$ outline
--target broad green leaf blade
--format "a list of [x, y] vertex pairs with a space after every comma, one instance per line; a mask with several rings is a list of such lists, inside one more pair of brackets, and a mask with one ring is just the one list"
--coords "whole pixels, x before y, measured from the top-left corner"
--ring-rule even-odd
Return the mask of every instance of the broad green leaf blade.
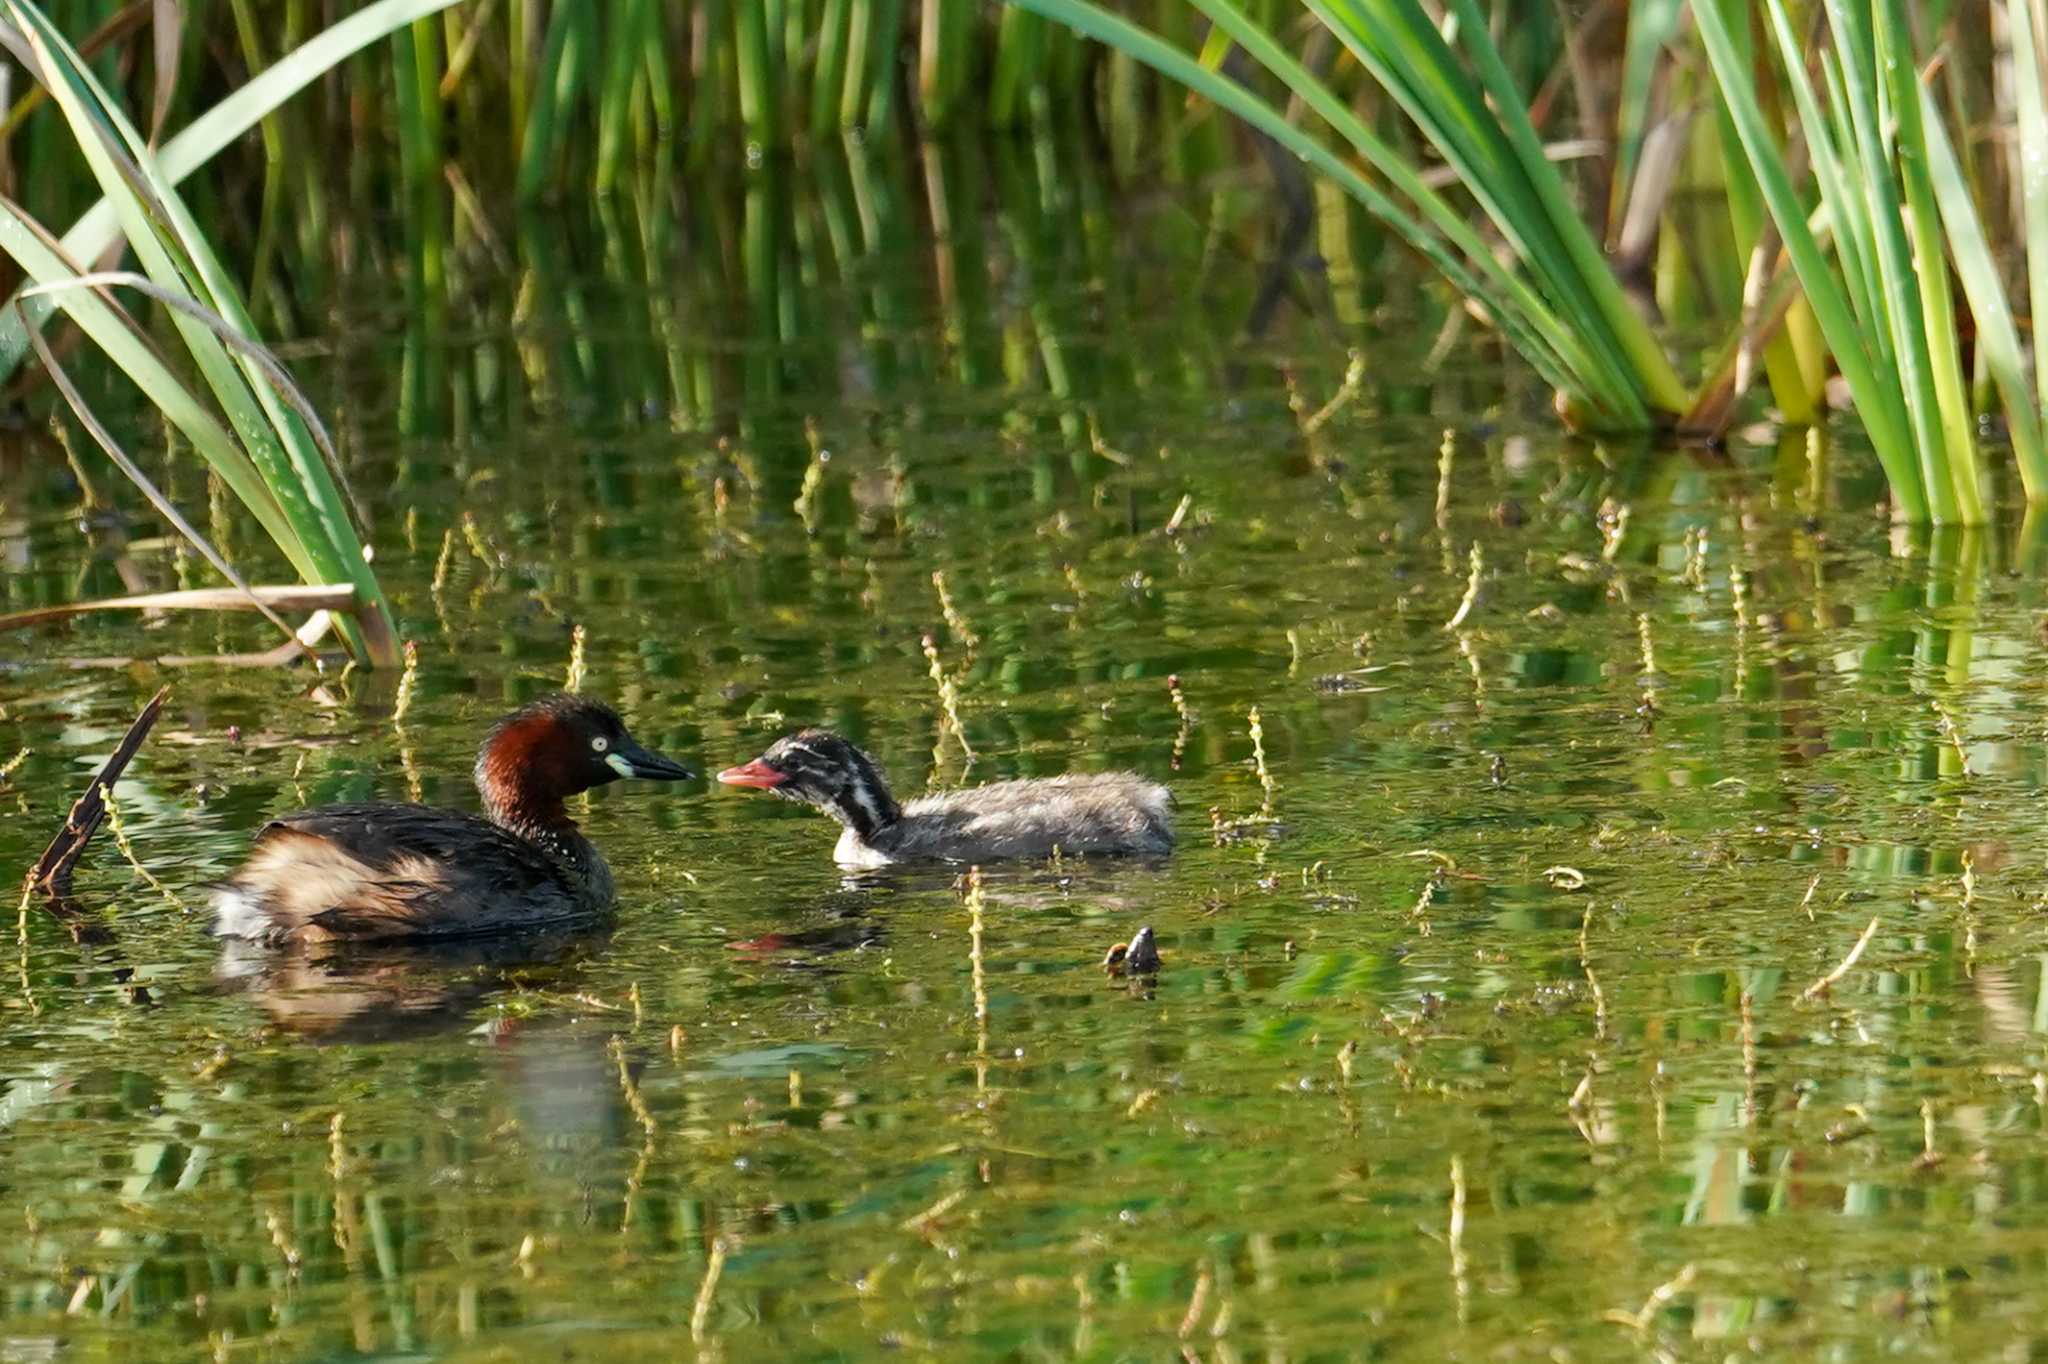
[[2028, 384], [2021, 343], [1996, 256], [1992, 252], [1955, 151], [1937, 115], [1931, 96], [1922, 88], [1921, 94], [1931, 176], [1953, 261], [1977, 327], [1977, 342], [2001, 397], [2028, 502], [2048, 501], [2048, 451], [2044, 451], [2038, 396]]
[[1868, 26], [1869, 14], [1858, 0], [1826, 0], [1831, 31], [1840, 54], [1852, 131], [1855, 174], [1868, 205], [1876, 248], [1877, 274], [1906, 410], [1913, 452], [1920, 469], [1923, 492], [1936, 525], [1957, 522], [1959, 510], [1947, 455], [1931, 361], [1926, 346], [1925, 319], [1901, 212], [1902, 194], [1884, 138], [1889, 122], [1883, 110], [1875, 39]]
[[1891, 376], [1881, 384], [1865, 347], [1861, 331], [1836, 275], [1808, 224], [1782, 156], [1755, 100], [1748, 95], [1751, 72], [1740, 60], [1717, 5], [1703, 4], [1694, 6], [1695, 21], [1717, 82], [1729, 96], [1728, 103], [1746, 155], [1828, 344], [1857, 401], [1867, 431], [1890, 484], [1901, 519], [1912, 522], [1926, 521], [1928, 508], [1912, 446], [1896, 404], [1886, 401]]
[[1462, 291], [1486, 304], [1520, 351], [1561, 391], [1581, 397], [1587, 393], [1581, 382], [1556, 364], [1549, 344], [1534, 337], [1519, 309], [1506, 304], [1497, 290], [1482, 284], [1469, 268], [1411, 212], [1394, 202], [1316, 139], [1289, 124], [1280, 113], [1220, 73], [1205, 71], [1194, 58], [1149, 32], [1085, 0], [1009, 0], [1130, 55], [1246, 121], [1331, 178], [1440, 269]]
[[[161, 148], [157, 160], [163, 175], [175, 185], [317, 78], [355, 52], [417, 18], [446, 8], [458, 0], [378, 0], [341, 20], [266, 68], [262, 74], [220, 101]], [[114, 204], [104, 197], [76, 222], [61, 240], [64, 254], [77, 261], [95, 261], [121, 234]], [[16, 308], [0, 306], [0, 383], [12, 377], [28, 347]], [[46, 295], [27, 310], [38, 326], [57, 305]]]
[[[2048, 96], [2044, 96], [2044, 80], [2048, 80], [2048, 59], [2043, 56], [2048, 34], [2043, 32], [2043, 15], [2032, 0], [2011, 0], [2006, 9], [2011, 28], [2020, 155], [2019, 159], [2031, 317], [2040, 325], [2048, 325]], [[2035, 391], [2037, 402], [2048, 399], [2048, 346], [2035, 345]]]
[[[170, 369], [138, 327], [93, 290], [71, 289], [48, 295], [121, 370], [188, 440], [250, 511], [302, 575], [312, 570], [312, 562], [257, 470], [230, 433]], [[0, 246], [36, 285], [65, 284], [82, 274], [32, 218], [10, 201], [0, 197]]]
[[[246, 349], [231, 355], [205, 323], [175, 310], [172, 319], [324, 581], [353, 581], [363, 604], [362, 614], [342, 626], [349, 643], [375, 665], [393, 665], [399, 660], [395, 626], [335, 481], [307, 427], [285, 401], [257, 359]], [[217, 314], [246, 339], [256, 331], [235, 286], [174, 188], [158, 170], [152, 150], [64, 38], [28, 0], [7, 0], [8, 11], [38, 58], [41, 72], [102, 184], [122, 212], [130, 242], [155, 282], [167, 288], [182, 284], [204, 311]]]
[[[1596, 359], [1580, 338], [1525, 281], [1504, 267], [1457, 210], [1426, 184], [1419, 169], [1373, 134], [1349, 107], [1280, 46], [1271, 35], [1248, 18], [1234, 0], [1192, 0], [1199, 9], [1316, 112], [1463, 254], [1465, 261], [1501, 294], [1477, 294], [1517, 345], [1558, 389], [1590, 399], [1622, 424], [1636, 427], [1647, 423], [1647, 413], [1630, 378]], [[1529, 354], [1538, 337], [1558, 358], [1556, 364], [1573, 378], [1558, 383], [1540, 355]], [[1527, 329], [1538, 335], [1526, 341], [1516, 339], [1516, 308], [1527, 321]]]
[[1935, 400], [1945, 465], [1953, 487], [1957, 518], [1962, 524], [1981, 525], [1986, 520], [1979, 474], [1975, 421], [1962, 368], [1949, 272], [1940, 266], [1945, 257], [1939, 215], [1929, 175], [1929, 155], [1921, 85], [1910, 54], [1910, 30], [1901, 0], [1879, 0], [1877, 7], [1877, 51], [1888, 94], [1886, 109], [1895, 142], [1922, 317], [1924, 350]]

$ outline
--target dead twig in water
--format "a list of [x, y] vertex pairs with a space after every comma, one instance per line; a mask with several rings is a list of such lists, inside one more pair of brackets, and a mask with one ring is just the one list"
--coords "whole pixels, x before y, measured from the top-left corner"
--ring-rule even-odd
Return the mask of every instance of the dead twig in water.
[[1351, 349], [1345, 377], [1338, 389], [1324, 405], [1313, 413], [1299, 418], [1304, 435], [1314, 435], [1339, 411], [1357, 396], [1366, 373], [1366, 363], [1363, 351]]
[[[270, 609], [348, 611], [357, 603], [353, 585], [330, 585], [252, 586], [245, 589], [206, 588], [133, 595], [52, 605], [0, 616], [0, 631], [9, 631], [99, 611], [128, 610], [150, 611], [177, 610], [227, 611], [256, 609], [271, 615]], [[301, 649], [289, 646], [296, 655]]]
[[693, 1341], [701, 1343], [707, 1334], [711, 1310], [728, 1252], [723, 1236], [713, 1241], [705, 1274], [693, 1307], [690, 1329]]
[[1881, 916], [1874, 916], [1846, 957], [1832, 970], [1818, 979], [1803, 992], [1797, 1002], [1803, 1005], [1826, 993], [1852, 969], [1866, 949], [1879, 926]]
[[89, 840], [107, 816], [106, 793], [114, 786], [150, 732], [168, 696], [169, 688], [160, 689], [143, 709], [84, 793], [73, 803], [64, 826], [51, 841], [28, 875], [28, 885], [57, 900], [69, 896], [72, 873]]
[[1619, 1309], [1612, 1309], [1603, 1315], [1603, 1320], [1614, 1324], [1631, 1328], [1640, 1334], [1646, 1334], [1657, 1312], [1688, 1288], [1696, 1275], [1696, 1264], [1686, 1263], [1673, 1278], [1653, 1290], [1640, 1309], [1632, 1314]]

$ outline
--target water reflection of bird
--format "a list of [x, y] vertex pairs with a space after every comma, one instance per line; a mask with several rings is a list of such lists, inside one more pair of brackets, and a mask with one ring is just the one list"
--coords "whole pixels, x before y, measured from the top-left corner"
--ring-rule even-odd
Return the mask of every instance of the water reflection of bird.
[[1014, 780], [926, 796], [899, 805], [871, 757], [837, 734], [809, 729], [781, 738], [756, 760], [718, 773], [721, 783], [758, 788], [820, 808], [845, 828], [834, 855], [843, 865], [876, 866], [919, 860], [974, 862], [1089, 854], [1165, 854], [1174, 846], [1168, 790], [1133, 773], [1069, 774], [1051, 778]]
[[601, 934], [543, 933], [445, 942], [294, 945], [280, 951], [240, 939], [225, 940], [214, 974], [224, 989], [256, 1003], [277, 1028], [317, 1043], [361, 1043], [406, 1040], [474, 1027], [476, 1006], [501, 987], [514, 970], [524, 985], [583, 959], [604, 942]]
[[248, 862], [215, 893], [216, 932], [275, 944], [461, 937], [552, 927], [586, 921], [612, 903], [615, 887], [603, 857], [565, 812], [565, 798], [625, 776], [670, 782], [694, 776], [688, 769], [637, 744], [613, 710], [593, 700], [556, 694], [531, 703], [499, 722], [482, 746], [474, 772], [488, 818], [412, 804], [376, 803], [322, 807], [276, 819], [259, 834]]

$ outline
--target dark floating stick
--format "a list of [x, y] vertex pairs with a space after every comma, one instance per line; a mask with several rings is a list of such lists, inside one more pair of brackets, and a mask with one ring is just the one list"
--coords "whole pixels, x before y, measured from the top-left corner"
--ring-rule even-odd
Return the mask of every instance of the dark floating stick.
[[73, 803], [63, 828], [55, 836], [28, 875], [28, 887], [42, 892], [56, 902], [69, 900], [72, 874], [89, 841], [107, 816], [106, 793], [116, 783], [154, 725], [170, 691], [166, 687], [159, 690], [132, 723], [127, 733], [85, 792]]

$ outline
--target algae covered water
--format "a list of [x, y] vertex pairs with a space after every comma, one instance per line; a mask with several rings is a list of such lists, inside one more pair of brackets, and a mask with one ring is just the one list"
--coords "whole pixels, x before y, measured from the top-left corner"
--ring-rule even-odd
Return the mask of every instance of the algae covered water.
[[[1462, 1359], [2021, 1358], [2041, 1350], [2048, 941], [2040, 526], [1912, 539], [1878, 519], [1872, 461], [1846, 439], [1645, 454], [1565, 439], [1493, 352], [1466, 344], [1428, 367], [1438, 320], [1402, 284], [1323, 276], [1342, 304], [1246, 337], [1266, 276], [1256, 253], [1231, 254], [1232, 195], [1119, 206], [1008, 185], [937, 235], [892, 173], [778, 215], [695, 224], [674, 244], [613, 221], [531, 224], [450, 319], [408, 303], [403, 272], [365, 277], [296, 363], [331, 410], [419, 671], [399, 719], [396, 677], [150, 663], [270, 647], [251, 618], [99, 617], [4, 637], [0, 778], [0, 864], [26, 866], [143, 700], [167, 680], [174, 697], [120, 794], [125, 835], [161, 894], [102, 836], [79, 879], [84, 934], [31, 905], [0, 958], [0, 1358]], [[951, 868], [849, 876], [830, 861], [836, 829], [804, 810], [704, 783], [599, 790], [579, 814], [620, 879], [615, 921], [589, 936], [306, 959], [223, 949], [202, 932], [203, 897], [268, 816], [312, 802], [379, 797], [469, 806], [473, 745], [504, 708], [563, 682], [580, 625], [586, 678], [648, 744], [706, 771], [745, 760], [789, 727], [826, 723], [873, 750], [903, 793], [1011, 776], [1130, 767], [1173, 787], [1181, 848], [1164, 864], [1077, 860], [990, 869], [972, 897]], [[61, 454], [30, 433], [7, 448], [0, 588], [10, 609], [198, 576], [149, 526], [87, 508]], [[1104, 952], [1150, 925], [1164, 962], [1155, 980], [1105, 974]], [[1362, 373], [1311, 437], [1303, 420], [1343, 393], [1344, 346], [1364, 343]], [[187, 467], [172, 491], [204, 520], [214, 506]]]

